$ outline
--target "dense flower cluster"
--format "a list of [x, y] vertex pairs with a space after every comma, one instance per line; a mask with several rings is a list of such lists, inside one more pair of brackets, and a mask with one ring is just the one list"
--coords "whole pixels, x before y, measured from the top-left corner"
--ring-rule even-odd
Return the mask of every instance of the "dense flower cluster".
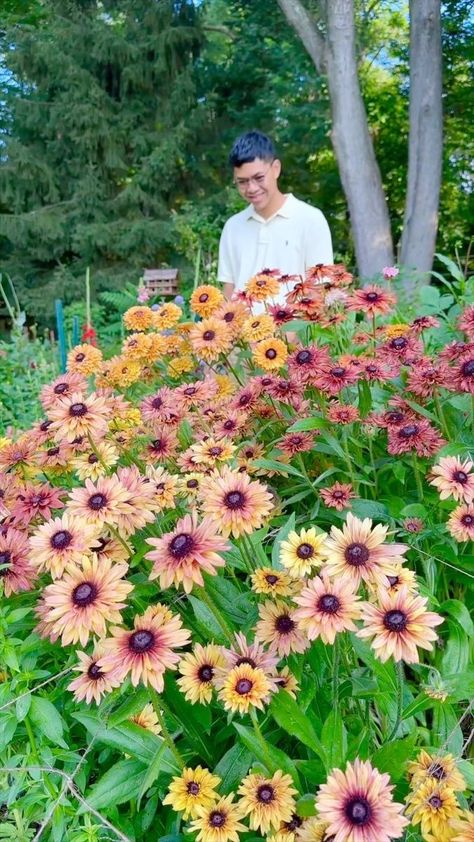
[[[67, 371], [41, 391], [44, 418], [14, 439], [3, 439], [0, 448], [0, 579], [6, 596], [38, 589], [36, 634], [63, 647], [81, 645], [70, 690], [77, 702], [95, 703], [130, 685], [148, 688], [152, 704], [135, 716], [134, 723], [166, 737], [159, 698], [170, 672], [177, 672], [176, 685], [189, 705], [217, 705], [229, 715], [255, 717], [282, 694], [298, 700], [306, 661], [325, 646], [336, 671], [341, 647], [347, 659], [356, 645], [379, 661], [418, 666], [433, 651], [443, 617], [428, 608], [429, 591], [419, 572], [425, 570], [415, 542], [426, 526], [418, 511], [381, 523], [365, 513], [377, 504], [387, 466], [395, 465], [400, 479], [412, 474], [419, 505], [425, 489], [435, 488], [443, 504], [438, 525], [459, 544], [474, 538], [474, 467], [469, 454], [441, 451], [451, 438], [449, 399], [474, 396], [474, 320], [470, 306], [457, 318], [459, 331], [440, 349], [432, 341], [438, 322], [424, 315], [407, 324], [389, 323], [397, 298], [385, 284], [353, 289], [351, 275], [338, 265], [315, 267], [288, 292], [286, 306], [271, 305], [271, 297], [291, 280], [270, 269], [260, 273], [229, 303], [213, 285], [198, 286], [190, 300], [192, 320], [173, 302], [150, 308], [145, 295], [123, 315], [128, 334], [119, 353], [106, 361], [98, 347], [84, 343], [70, 352]], [[294, 778], [280, 770], [258, 769], [245, 776], [236, 793], [219, 794], [220, 777], [197, 765], [173, 779], [163, 803], [182, 813], [201, 842], [233, 842], [250, 829], [279, 842], [387, 842], [400, 837], [409, 819], [428, 840], [471, 839], [472, 818], [463, 814], [456, 794], [466, 786], [451, 756], [422, 754], [409, 767], [411, 791], [407, 800], [407, 818], [393, 798], [389, 776], [359, 758], [331, 772], [316, 797], [316, 816], [299, 816]], [[228, 581], [247, 621], [239, 632], [218, 596]], [[253, 316], [252, 303], [263, 302], [267, 311]], [[395, 277], [395, 270], [385, 269], [384, 279]], [[405, 541], [393, 540], [394, 526]], [[290, 332], [299, 319], [298, 336]]]

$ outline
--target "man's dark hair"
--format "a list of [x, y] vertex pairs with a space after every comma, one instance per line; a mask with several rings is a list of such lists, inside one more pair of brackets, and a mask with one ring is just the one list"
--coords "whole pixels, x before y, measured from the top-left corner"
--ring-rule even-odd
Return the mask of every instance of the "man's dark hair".
[[276, 156], [276, 150], [272, 140], [266, 135], [258, 131], [251, 131], [243, 134], [237, 138], [232, 147], [229, 157], [229, 164], [233, 167], [239, 167], [258, 158], [265, 161], [273, 161]]

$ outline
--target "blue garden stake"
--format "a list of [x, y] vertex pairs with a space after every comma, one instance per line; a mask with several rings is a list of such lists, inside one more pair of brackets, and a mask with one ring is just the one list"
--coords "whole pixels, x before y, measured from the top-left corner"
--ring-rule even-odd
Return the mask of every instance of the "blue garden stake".
[[72, 331], [72, 348], [79, 344], [80, 329], [79, 328], [79, 316], [73, 316]]
[[56, 298], [55, 305], [56, 317], [58, 340], [60, 356], [60, 363], [61, 373], [66, 371], [67, 354], [66, 349], [66, 340], [64, 324], [64, 318], [62, 300]]

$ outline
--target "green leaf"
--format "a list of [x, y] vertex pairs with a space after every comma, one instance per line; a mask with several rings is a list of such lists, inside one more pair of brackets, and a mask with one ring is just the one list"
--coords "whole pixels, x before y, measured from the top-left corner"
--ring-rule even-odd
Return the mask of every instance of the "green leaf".
[[355, 499], [352, 503], [351, 509], [354, 515], [361, 519], [368, 518], [375, 520], [387, 521], [389, 519], [389, 515], [386, 506], [377, 502], [360, 498], [361, 499]]
[[280, 555], [280, 550], [282, 542], [287, 540], [289, 533], [295, 530], [296, 516], [294, 510], [280, 529], [275, 537], [272, 548], [272, 566], [278, 569], [283, 569], [279, 559]]
[[470, 761], [462, 759], [461, 760], [457, 760], [456, 764], [459, 770], [463, 776], [466, 782], [467, 788], [474, 791], [474, 764]]
[[406, 763], [413, 755], [416, 738], [416, 733], [412, 733], [408, 738], [400, 740], [395, 740], [384, 745], [375, 752], [372, 757], [372, 764], [381, 772], [385, 772], [389, 774], [392, 781], [398, 781], [404, 777], [406, 770]]
[[221, 783], [219, 786], [219, 792], [227, 794], [235, 790], [247, 773], [252, 763], [253, 754], [244, 746], [239, 744], [234, 744], [222, 757], [213, 771], [217, 775], [221, 778]]
[[110, 768], [105, 773], [85, 796], [88, 803], [80, 806], [78, 813], [81, 814], [88, 811], [88, 805], [98, 810], [131, 801], [137, 797], [142, 784], [144, 768], [143, 764], [135, 760], [126, 759], [120, 761]]
[[67, 744], [63, 738], [63, 729], [64, 731], [63, 721], [55, 706], [48, 700], [42, 697], [33, 696], [31, 702], [29, 714], [30, 719], [43, 734], [53, 743], [67, 749]]
[[191, 604], [197, 621], [203, 633], [203, 634], [214, 639], [219, 643], [226, 643], [227, 641], [226, 637], [221, 627], [206, 604], [196, 597], [190, 594], [188, 598]]
[[22, 722], [27, 715], [30, 709], [32, 697], [30, 693], [29, 693], [17, 699], [15, 706], [16, 716], [18, 722]]
[[453, 260], [446, 256], [436, 252], [436, 256], [440, 262], [444, 264], [454, 279], [460, 283], [463, 283], [465, 279], [463, 273], [459, 267], [455, 264]]
[[144, 707], [149, 701], [149, 694], [146, 688], [142, 686], [140, 686], [134, 689], [133, 693], [128, 694], [125, 700], [108, 718], [108, 726], [112, 727], [119, 724], [125, 720], [130, 718]]
[[315, 796], [311, 793], [307, 793], [297, 800], [296, 805], [296, 812], [298, 816], [305, 817], [310, 817], [316, 814], [315, 800]]
[[252, 464], [258, 467], [273, 471], [280, 474], [287, 474], [298, 477], [302, 480], [303, 476], [294, 466], [271, 459], [257, 459], [253, 460]]
[[137, 798], [137, 808], [139, 808], [141, 800], [147, 791], [155, 781], [163, 767], [163, 757], [168, 748], [165, 742], [163, 740], [157, 749], [145, 773]]
[[464, 671], [468, 664], [470, 651], [469, 640], [462, 628], [456, 623], [450, 621], [448, 625], [449, 627], [449, 637], [447, 641], [445, 650], [443, 654], [441, 670], [443, 674], [452, 673], [456, 673], [460, 674]]
[[358, 401], [359, 410], [360, 414], [363, 419], [366, 418], [372, 407], [372, 394], [371, 389], [369, 383], [365, 380], [363, 380], [358, 382], [359, 403]]
[[469, 611], [465, 605], [461, 601], [454, 599], [448, 599], [439, 606], [440, 613], [449, 614], [459, 625], [467, 635], [470, 638], [474, 637], [474, 625]]
[[410, 504], [404, 507], [400, 513], [402, 517], [417, 517], [423, 519], [427, 518], [427, 512], [426, 507], [418, 503], [413, 503], [415, 504]]
[[347, 751], [347, 733], [338, 710], [334, 709], [330, 713], [323, 726], [321, 735], [321, 739], [327, 758], [327, 770], [330, 771], [333, 767], [341, 768], [346, 757]]
[[291, 759], [281, 750], [268, 741], [266, 743], [265, 751], [256, 738], [254, 730], [235, 722], [233, 724], [243, 745], [266, 767], [271, 774], [280, 769], [291, 776], [297, 788], [301, 790], [301, 785], [297, 769], [295, 762]]
[[462, 731], [458, 723], [458, 717], [453, 707], [445, 702], [441, 703], [437, 701], [434, 711], [433, 725], [431, 732], [434, 746], [439, 746], [456, 756], [461, 754], [464, 740]]
[[402, 712], [402, 720], [407, 719], [435, 706], [435, 700], [423, 693], [422, 693], [414, 699]]
[[[91, 713], [72, 713], [73, 717], [80, 722], [97, 741], [132, 756], [143, 763], [148, 764], [153, 760], [162, 742], [160, 737], [132, 722], [126, 721], [112, 728], [108, 728]], [[163, 761], [166, 771], [173, 772], [177, 770], [176, 763], [172, 755], [168, 752]]]
[[269, 707], [269, 711], [279, 726], [285, 730], [290, 735], [295, 737], [311, 749], [325, 762], [327, 761], [325, 750], [318, 737], [310, 720], [309, 716], [304, 714], [301, 710], [297, 702], [288, 693], [279, 691], [273, 698]]
[[197, 753], [202, 755], [208, 764], [213, 765], [213, 741], [208, 739], [205, 735], [210, 734], [212, 716], [210, 707], [197, 704], [191, 705], [178, 688], [175, 678], [168, 673], [165, 678], [164, 698], [177, 722], [185, 727], [187, 742], [193, 744]]
[[325, 429], [328, 425], [327, 420], [320, 416], [314, 416], [312, 417], [304, 418], [297, 421], [288, 428], [289, 433], [290, 432], [311, 431], [317, 429]]

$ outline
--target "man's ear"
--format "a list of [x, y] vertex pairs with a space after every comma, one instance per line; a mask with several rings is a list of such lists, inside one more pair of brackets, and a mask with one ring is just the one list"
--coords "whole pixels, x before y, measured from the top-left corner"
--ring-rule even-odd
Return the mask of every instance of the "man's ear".
[[272, 163], [272, 167], [276, 178], [280, 177], [281, 171], [281, 162], [279, 159], [275, 159]]

